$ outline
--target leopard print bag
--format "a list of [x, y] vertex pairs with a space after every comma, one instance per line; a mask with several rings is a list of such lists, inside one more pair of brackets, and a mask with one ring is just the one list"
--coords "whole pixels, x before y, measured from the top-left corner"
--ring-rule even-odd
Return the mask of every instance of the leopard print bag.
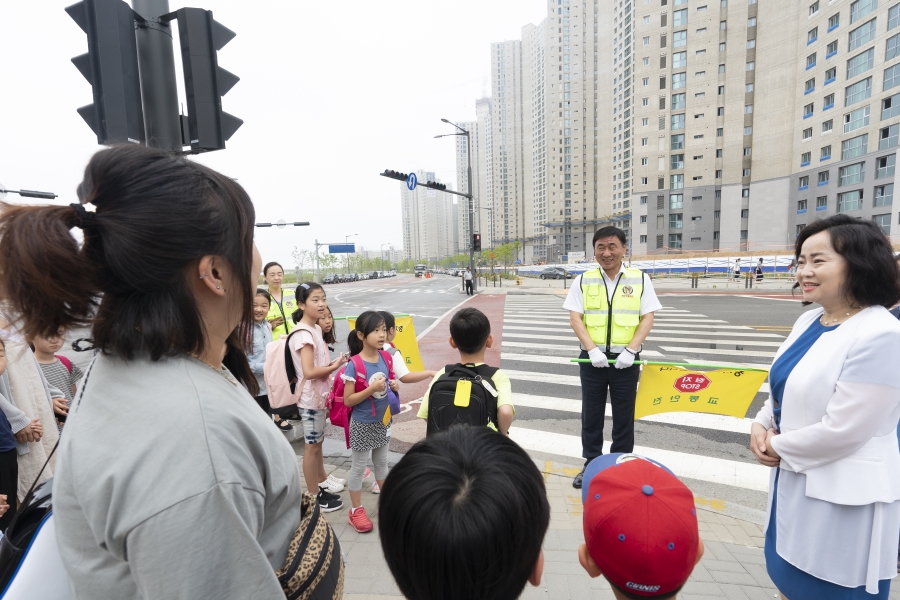
[[339, 600], [343, 595], [344, 563], [340, 545], [336, 535], [320, 510], [315, 497], [308, 493], [303, 493], [301, 522], [290, 543], [284, 568], [275, 571], [287, 600]]

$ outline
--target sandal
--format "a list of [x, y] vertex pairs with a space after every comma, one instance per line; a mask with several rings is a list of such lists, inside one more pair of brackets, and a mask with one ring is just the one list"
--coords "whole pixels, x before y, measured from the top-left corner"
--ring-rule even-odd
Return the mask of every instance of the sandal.
[[286, 420], [283, 419], [276, 422], [276, 425], [282, 432], [287, 433], [294, 431], [292, 425]]

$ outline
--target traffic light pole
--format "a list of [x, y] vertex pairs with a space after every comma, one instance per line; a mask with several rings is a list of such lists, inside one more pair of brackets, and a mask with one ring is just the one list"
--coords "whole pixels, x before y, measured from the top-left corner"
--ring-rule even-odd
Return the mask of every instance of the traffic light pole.
[[139, 70], [142, 83], [141, 88], [145, 132], [148, 145], [156, 146], [166, 150], [182, 152], [181, 120], [179, 115], [172, 32], [168, 22], [158, 18], [169, 13], [169, 0], [132, 0], [132, 9], [143, 18], [144, 22], [137, 21], [136, 39]]
[[465, 131], [465, 135], [467, 140], [467, 156], [468, 160], [467, 175], [467, 192], [469, 215], [469, 231], [470, 253], [470, 272], [472, 277], [473, 287], [473, 292], [477, 290], [477, 273], [475, 269], [474, 256], [474, 200], [472, 192], [472, 151], [471, 140], [469, 131]]

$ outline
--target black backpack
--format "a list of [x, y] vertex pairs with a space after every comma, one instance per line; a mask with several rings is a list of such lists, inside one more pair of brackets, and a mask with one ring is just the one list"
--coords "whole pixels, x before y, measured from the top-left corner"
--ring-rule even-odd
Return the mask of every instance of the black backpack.
[[[496, 387], [491, 378], [500, 369], [486, 365], [473, 365], [454, 364], [445, 366], [445, 372], [432, 384], [428, 399], [427, 436], [442, 431], [454, 425], [461, 424], [483, 427], [497, 424], [498, 402]], [[471, 388], [466, 406], [455, 404], [459, 382], [470, 382]]]

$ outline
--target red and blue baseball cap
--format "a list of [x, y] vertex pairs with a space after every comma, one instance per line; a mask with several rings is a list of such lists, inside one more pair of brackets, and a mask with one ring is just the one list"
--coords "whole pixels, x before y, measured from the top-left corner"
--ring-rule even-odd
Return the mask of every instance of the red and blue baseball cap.
[[582, 491], [584, 508], [583, 525], [585, 541], [589, 555], [603, 574], [618, 587], [640, 596], [656, 596], [674, 592], [686, 582], [696, 564], [700, 542], [693, 494], [672, 472], [659, 463], [637, 455], [616, 453], [600, 456], [591, 461], [585, 471]]

